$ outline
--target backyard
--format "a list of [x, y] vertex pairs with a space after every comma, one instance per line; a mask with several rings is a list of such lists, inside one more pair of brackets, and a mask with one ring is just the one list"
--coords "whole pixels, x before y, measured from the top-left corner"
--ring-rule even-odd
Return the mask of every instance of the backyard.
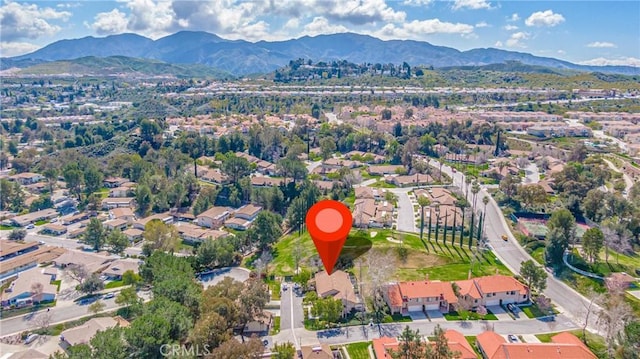
[[370, 342], [359, 342], [357, 343], [352, 343], [345, 346], [350, 358], [351, 359], [369, 359], [370, 357], [369, 353], [368, 348], [371, 344]]

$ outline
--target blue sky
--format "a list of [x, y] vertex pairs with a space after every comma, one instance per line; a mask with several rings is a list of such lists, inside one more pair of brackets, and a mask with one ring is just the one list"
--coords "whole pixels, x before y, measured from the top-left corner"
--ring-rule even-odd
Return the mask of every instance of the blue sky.
[[209, 0], [187, 1], [182, 0], [52, 1], [34, 1], [0, 0], [0, 56], [13, 56], [30, 52], [56, 40], [123, 33], [135, 33], [155, 39], [182, 30], [198, 30], [211, 32], [225, 38], [253, 41], [264, 40], [283, 40], [302, 36], [343, 32], [356, 32], [386, 39], [412, 39], [464, 50], [483, 47], [493, 47], [558, 58], [578, 63], [603, 64], [629, 64], [640, 66], [640, 1], [580, 1], [402, 0]]

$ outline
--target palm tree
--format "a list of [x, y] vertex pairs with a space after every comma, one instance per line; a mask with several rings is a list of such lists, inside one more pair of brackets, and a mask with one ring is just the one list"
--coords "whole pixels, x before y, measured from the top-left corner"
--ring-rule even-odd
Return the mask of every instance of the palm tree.
[[477, 195], [481, 188], [480, 187], [479, 183], [476, 181], [474, 181], [472, 185], [471, 191], [473, 195], [473, 203], [474, 211], [476, 211], [476, 209]]
[[420, 232], [420, 238], [421, 242], [423, 240], [424, 224], [424, 208], [430, 206], [431, 202], [430, 199], [423, 195], [422, 195], [418, 197], [417, 201], [419, 205], [421, 207], [421, 211]]

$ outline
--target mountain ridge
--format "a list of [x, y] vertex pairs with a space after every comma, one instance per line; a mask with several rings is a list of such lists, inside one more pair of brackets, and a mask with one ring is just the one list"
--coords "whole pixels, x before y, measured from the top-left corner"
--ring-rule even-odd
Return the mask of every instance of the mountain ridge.
[[481, 66], [516, 61], [524, 64], [581, 71], [613, 73], [632, 75], [640, 74], [640, 67], [624, 66], [597, 66], [581, 65], [554, 58], [537, 56], [527, 53], [491, 48], [480, 48], [462, 51], [450, 47], [435, 45], [425, 41], [409, 40], [382, 40], [371, 36], [353, 33], [307, 36], [288, 40], [251, 42], [244, 40], [229, 40], [207, 32], [197, 31], [182, 31], [154, 40], [136, 34], [128, 33], [103, 37], [88, 36], [78, 39], [59, 40], [29, 54], [1, 59], [1, 68], [18, 67], [33, 63], [75, 59], [88, 56], [101, 57], [120, 56], [156, 60], [174, 64], [196, 64], [209, 66], [234, 75], [244, 75], [252, 73], [269, 73], [287, 64], [294, 59], [302, 58], [317, 61], [333, 61], [344, 60], [355, 63], [390, 63], [399, 64], [406, 62], [413, 66], [432, 66], [437, 68], [455, 66]]

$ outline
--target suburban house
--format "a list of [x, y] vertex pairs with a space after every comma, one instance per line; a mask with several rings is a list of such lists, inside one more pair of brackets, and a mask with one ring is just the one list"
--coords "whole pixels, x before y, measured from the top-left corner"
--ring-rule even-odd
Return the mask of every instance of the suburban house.
[[529, 299], [529, 291], [527, 287], [512, 277], [503, 275], [492, 275], [454, 282], [458, 288], [458, 292], [461, 297], [465, 297], [474, 301], [474, 305], [493, 306], [527, 302]]
[[24, 186], [25, 186], [36, 183], [45, 178], [41, 175], [37, 173], [25, 172], [22, 173], [19, 173], [11, 176], [10, 175], [9, 180], [15, 181], [19, 183]]
[[54, 209], [50, 208], [17, 216], [13, 217], [7, 221], [12, 225], [23, 227], [41, 220], [49, 220], [58, 216], [58, 212]]
[[118, 186], [120, 187], [110, 188], [108, 197], [118, 198], [127, 197], [133, 192], [131, 188], [130, 187]]
[[385, 161], [385, 157], [377, 154], [354, 150], [344, 154], [344, 158], [352, 160], [357, 160], [362, 161], [368, 163], [382, 163]]
[[329, 169], [339, 169], [345, 167], [352, 169], [355, 168], [360, 167], [364, 164], [358, 161], [345, 160], [336, 158], [329, 158], [322, 163], [322, 167]]
[[139, 219], [133, 223], [133, 228], [140, 229], [138, 230], [144, 231], [146, 224], [153, 220], [158, 220], [166, 224], [173, 224], [173, 217], [170, 212], [165, 212], [163, 213], [153, 214], [153, 215], [140, 219]]
[[337, 357], [333, 353], [329, 345], [329, 344], [324, 343], [313, 346], [301, 346], [300, 351], [302, 359], [333, 359]]
[[433, 178], [429, 175], [417, 173], [413, 175], [388, 176], [385, 177], [385, 182], [393, 184], [399, 187], [405, 187], [426, 185], [433, 182]]
[[370, 165], [367, 170], [368, 174], [374, 176], [379, 176], [396, 174], [400, 171], [405, 171], [406, 174], [406, 168], [402, 165]]
[[248, 204], [237, 209], [233, 213], [233, 217], [226, 220], [224, 223], [225, 226], [231, 228], [238, 230], [247, 230], [251, 225], [253, 221], [262, 209], [260, 206], [256, 206], [252, 204]]
[[2, 256], [0, 270], [0, 283], [3, 283], [10, 278], [21, 272], [37, 266], [42, 263], [49, 263], [67, 251], [66, 249], [58, 247], [40, 246], [36, 242], [22, 244], [3, 240], [0, 240], [0, 249]]
[[79, 213], [66, 218], [62, 219], [62, 222], [64, 225], [68, 225], [76, 223], [85, 220], [89, 219], [90, 217], [88, 212], [81, 212]]
[[510, 343], [506, 341], [504, 337], [492, 331], [487, 331], [480, 334], [476, 337], [476, 344], [484, 359], [500, 359], [507, 358], [530, 359], [561, 359], [565, 358], [578, 359], [593, 359], [597, 358], [579, 338], [572, 334], [567, 332], [561, 333], [556, 335], [551, 338], [551, 343]]
[[252, 320], [245, 324], [243, 334], [249, 337], [255, 334], [257, 336], [263, 336], [268, 335], [270, 329], [273, 321], [273, 314], [266, 311], [262, 311]]
[[121, 186], [125, 183], [129, 182], [129, 180], [124, 178], [118, 177], [108, 177], [103, 180], [103, 183], [104, 187], [109, 188], [115, 188]]
[[135, 198], [131, 197], [121, 197], [119, 198], [109, 197], [102, 200], [102, 209], [127, 208], [132, 208], [136, 206], [136, 202]]
[[68, 250], [53, 261], [54, 265], [60, 268], [64, 268], [73, 265], [84, 265], [90, 273], [98, 272], [106, 268], [116, 258], [97, 253], [93, 253], [74, 250]]
[[204, 228], [195, 225], [190, 223], [180, 223], [175, 226], [180, 236], [184, 241], [194, 243], [199, 243], [207, 239], [214, 240], [225, 237], [229, 234], [224, 231], [212, 229]]
[[137, 242], [142, 239], [143, 232], [144, 231], [137, 228], [129, 228], [125, 230], [124, 229], [123, 234], [128, 238], [130, 242]]
[[257, 167], [255, 172], [265, 175], [273, 176], [277, 174], [276, 165], [270, 162], [262, 160], [261, 160], [256, 163]]
[[101, 272], [109, 279], [114, 280], [121, 280], [123, 273], [130, 270], [135, 273], [139, 273], [139, 267], [142, 262], [141, 260], [126, 258], [128, 259], [119, 259], [114, 261], [105, 269]]
[[220, 171], [220, 169], [212, 169], [201, 166], [197, 166], [197, 171], [199, 179], [204, 180], [202, 181], [223, 185], [229, 183], [229, 178]]
[[[447, 345], [452, 352], [457, 352], [461, 355], [456, 358], [461, 359], [477, 359], [477, 356], [473, 348], [466, 339], [463, 334], [455, 330], [449, 329], [445, 331], [444, 335], [447, 340]], [[390, 352], [397, 350], [399, 345], [397, 338], [382, 336], [384, 337], [373, 339], [373, 349], [376, 359], [392, 359], [392, 356]], [[435, 345], [432, 342], [431, 345]]]
[[50, 283], [53, 275], [45, 273], [42, 268], [34, 268], [29, 270], [21, 272], [13, 282], [2, 293], [1, 302], [3, 307], [13, 306], [18, 307], [22, 307], [41, 302], [47, 302], [55, 300], [57, 290], [57, 286]]
[[355, 199], [353, 215], [353, 226], [364, 228], [371, 227], [375, 228], [390, 227], [393, 222], [393, 215], [394, 207], [389, 202], [385, 201], [376, 203], [375, 199], [367, 198]]
[[110, 219], [117, 219], [126, 221], [129, 224], [133, 223], [136, 219], [136, 217], [132, 209], [130, 208], [116, 208], [109, 210], [109, 215]]
[[340, 270], [336, 270], [330, 276], [326, 271], [322, 271], [315, 274], [315, 286], [318, 297], [323, 298], [330, 296], [343, 302], [343, 316], [349, 313], [353, 310], [361, 310], [363, 306], [360, 299], [355, 292], [348, 273]]
[[63, 331], [60, 336], [60, 340], [65, 347], [81, 344], [88, 344], [89, 342], [98, 331], [103, 331], [117, 326], [124, 327], [128, 327], [130, 323], [120, 316], [115, 317], [104, 317], [92, 318], [83, 325]]
[[432, 281], [427, 280], [423, 281], [417, 281], [393, 283], [387, 286], [385, 293], [385, 298], [389, 306], [392, 313], [421, 312], [431, 310], [437, 310], [441, 312], [446, 313], [452, 310], [452, 306], [458, 301], [450, 282]]
[[[253, 187], [278, 187], [285, 184], [285, 179], [283, 178], [275, 178], [263, 176], [252, 176], [251, 179], [251, 183]], [[287, 179], [286, 183], [292, 182], [291, 181], [291, 179]]]
[[67, 227], [63, 225], [52, 223], [48, 223], [42, 227], [41, 232], [46, 234], [50, 234], [54, 236], [58, 236], [66, 233], [67, 231]]
[[117, 229], [121, 231], [125, 230], [128, 226], [128, 222], [126, 220], [122, 219], [113, 219], [103, 222], [104, 227], [109, 230], [113, 230]]
[[209, 228], [216, 229], [220, 228], [224, 224], [225, 220], [229, 217], [231, 213], [230, 209], [226, 207], [215, 206], [196, 216], [196, 220], [198, 225]]

